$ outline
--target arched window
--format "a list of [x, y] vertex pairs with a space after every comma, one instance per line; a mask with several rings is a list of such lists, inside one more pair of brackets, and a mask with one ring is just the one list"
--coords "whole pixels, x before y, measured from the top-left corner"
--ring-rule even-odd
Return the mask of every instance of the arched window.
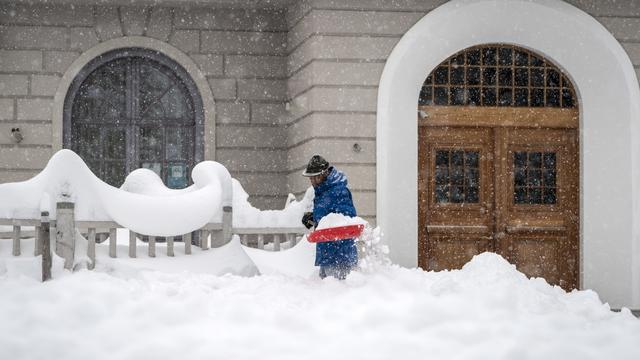
[[203, 160], [203, 114], [201, 100], [193, 82], [184, 69], [163, 55], [145, 49], [123, 49], [104, 54], [89, 63], [74, 80], [65, 100], [64, 121], [64, 147], [72, 149], [79, 154], [97, 176], [113, 186], [120, 186], [128, 173], [137, 168], [149, 168], [158, 174], [169, 188], [182, 188], [188, 185], [190, 172], [194, 164]]
[[576, 106], [575, 92], [571, 83], [557, 67], [548, 61], [529, 51], [518, 47], [507, 45], [485, 45], [466, 49], [455, 54], [440, 64], [428, 77], [423, 85], [418, 105], [465, 106], [538, 107], [572, 108]]

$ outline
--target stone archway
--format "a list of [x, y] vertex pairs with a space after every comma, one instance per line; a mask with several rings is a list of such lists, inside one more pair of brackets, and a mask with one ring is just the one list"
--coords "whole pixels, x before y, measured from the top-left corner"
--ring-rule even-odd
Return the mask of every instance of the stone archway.
[[580, 201], [581, 235], [581, 287], [596, 289], [613, 307], [626, 306], [640, 307], [640, 220], [640, 193], [640, 91], [635, 73], [627, 54], [609, 32], [593, 18], [579, 9], [560, 1], [489, 0], [483, 1], [464, 0], [447, 3], [429, 13], [405, 34], [390, 55], [381, 78], [378, 97], [377, 148], [377, 218], [385, 233], [393, 261], [406, 266], [417, 266], [417, 150], [418, 142], [416, 105], [422, 82], [437, 65], [451, 54], [475, 45], [485, 43], [512, 44], [536, 51], [560, 66], [575, 85], [581, 106], [580, 125], [581, 197]]

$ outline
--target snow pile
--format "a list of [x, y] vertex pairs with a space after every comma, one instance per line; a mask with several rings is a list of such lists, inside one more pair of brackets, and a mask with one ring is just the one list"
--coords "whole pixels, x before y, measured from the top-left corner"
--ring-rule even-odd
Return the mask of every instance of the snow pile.
[[334, 213], [330, 213], [322, 218], [316, 228], [318, 230], [335, 227], [354, 225], [366, 225], [367, 221], [359, 217], [350, 217], [342, 214]]
[[[183, 234], [199, 228], [221, 215], [220, 209], [226, 200], [230, 203], [231, 191], [226, 199], [223, 190], [226, 182], [230, 183], [230, 176], [222, 165], [209, 161], [200, 163], [194, 167], [192, 174], [194, 184], [189, 190], [174, 193], [169, 196], [157, 196], [127, 192], [104, 183], [93, 174], [79, 156], [70, 150], [62, 150], [54, 154], [43, 171], [30, 180], [17, 183], [0, 184], [0, 198], [4, 199], [0, 205], [0, 218], [39, 218], [41, 209], [55, 209], [56, 201], [71, 201], [75, 203], [75, 219], [80, 220], [110, 220], [139, 233], [163, 236], [171, 236]], [[51, 217], [56, 218], [53, 211]]]
[[[330, 278], [321, 281], [314, 273], [295, 276], [278, 274], [249, 277], [218, 276], [188, 271], [177, 272], [137, 271], [117, 265], [99, 268], [95, 271], [82, 270], [72, 275], [62, 274], [43, 284], [7, 269], [10, 260], [0, 259], [0, 353], [2, 358], [18, 360], [46, 358], [83, 359], [89, 354], [96, 359], [186, 358], [279, 359], [541, 359], [640, 359], [640, 322], [627, 311], [612, 313], [593, 291], [566, 292], [539, 279], [528, 279], [498, 255], [486, 253], [476, 257], [461, 270], [433, 272], [389, 266], [372, 273], [354, 272], [343, 282]], [[276, 267], [284, 253], [265, 253], [264, 264]], [[291, 250], [309, 246], [302, 242]]]

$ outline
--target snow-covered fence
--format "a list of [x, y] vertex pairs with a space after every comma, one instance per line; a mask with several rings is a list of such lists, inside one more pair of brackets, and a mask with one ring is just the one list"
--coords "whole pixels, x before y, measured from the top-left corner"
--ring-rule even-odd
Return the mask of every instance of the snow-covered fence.
[[192, 240], [204, 250], [222, 246], [231, 241], [233, 235], [238, 235], [244, 245], [276, 251], [295, 245], [306, 232], [299, 222], [303, 212], [309, 210], [314, 192], [308, 190], [301, 202], [290, 196], [284, 209], [260, 211], [247, 202], [248, 196], [242, 187], [221, 164], [210, 161], [200, 162], [192, 171], [193, 185], [185, 189], [175, 190], [166, 188], [159, 177], [148, 169], [138, 169], [129, 174], [121, 188], [112, 187], [98, 179], [78, 156], [70, 150], [61, 150], [52, 157], [43, 171], [32, 179], [18, 183], [0, 184], [0, 239], [7, 238], [12, 240], [12, 255], [21, 256], [21, 238], [35, 238], [34, 256], [42, 254], [43, 239], [39, 231], [43, 223], [40, 212], [52, 214], [46, 220], [50, 230], [48, 239], [58, 255], [65, 259], [65, 268], [72, 269], [76, 255], [84, 257], [81, 251], [86, 247], [86, 256], [89, 260], [88, 267], [93, 268], [96, 262], [96, 243], [109, 239], [109, 257], [117, 257], [118, 229], [128, 229], [128, 254], [131, 259], [137, 256], [137, 238], [144, 236], [148, 241], [148, 257], [155, 257], [157, 237], [165, 238], [167, 256], [175, 256], [175, 237], [182, 237], [185, 255], [191, 254]]

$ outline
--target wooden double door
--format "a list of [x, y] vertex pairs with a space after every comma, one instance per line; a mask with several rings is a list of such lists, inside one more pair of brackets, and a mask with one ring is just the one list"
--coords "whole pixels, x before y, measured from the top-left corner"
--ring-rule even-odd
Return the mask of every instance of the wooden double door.
[[425, 270], [459, 269], [475, 255], [486, 251], [497, 252], [528, 276], [545, 278], [548, 282], [569, 289], [578, 287], [579, 245], [579, 165], [577, 128], [523, 128], [504, 126], [467, 127], [463, 126], [419, 126], [419, 265]]

